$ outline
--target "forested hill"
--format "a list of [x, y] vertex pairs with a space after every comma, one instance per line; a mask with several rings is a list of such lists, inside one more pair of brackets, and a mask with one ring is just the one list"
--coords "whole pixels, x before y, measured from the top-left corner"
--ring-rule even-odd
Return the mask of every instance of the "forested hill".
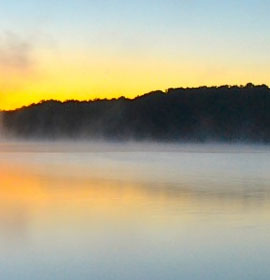
[[243, 87], [231, 86], [169, 89], [165, 92], [155, 91], [133, 99], [122, 98], [110, 100], [98, 100], [86, 102], [68, 101], [63, 103], [55, 101], [46, 101], [13, 111], [3, 112], [3, 127], [7, 134], [13, 136], [31, 138], [87, 138], [91, 139], [136, 140], [185, 141], [235, 141], [258, 142], [270, 142], [270, 90], [266, 85], [256, 86], [249, 84]]

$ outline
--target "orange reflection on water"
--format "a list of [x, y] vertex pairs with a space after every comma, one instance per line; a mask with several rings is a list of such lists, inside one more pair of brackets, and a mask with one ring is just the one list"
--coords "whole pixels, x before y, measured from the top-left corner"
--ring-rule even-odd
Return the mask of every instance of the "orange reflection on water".
[[7, 215], [13, 209], [27, 209], [31, 216], [38, 216], [38, 220], [53, 222], [57, 219], [62, 221], [75, 222], [82, 221], [88, 218], [97, 219], [101, 218], [127, 220], [139, 219], [150, 222], [154, 220], [160, 223], [164, 222], [168, 223], [181, 218], [181, 222], [189, 220], [197, 220], [199, 215], [192, 215], [196, 213], [201, 215], [213, 213], [244, 215], [248, 210], [255, 214], [268, 215], [269, 204], [267, 194], [263, 199], [259, 197], [259, 204], [256, 197], [249, 198], [245, 192], [237, 193], [205, 192], [196, 190], [196, 186], [188, 185], [180, 187], [176, 184], [171, 184], [160, 186], [154, 181], [148, 182], [132, 179], [121, 180], [121, 174], [116, 178], [112, 179], [95, 177], [91, 173], [83, 175], [74, 170], [72, 175], [70, 169], [65, 170], [65, 166], [59, 167], [59, 172], [42, 167], [34, 169], [32, 164], [17, 164], [11, 165], [0, 164], [0, 188], [1, 196], [0, 219]]
[[[194, 267], [203, 267], [202, 273], [223, 265], [230, 267], [242, 259], [255, 267], [268, 258], [267, 247], [270, 229], [269, 225], [270, 195], [268, 175], [261, 168], [254, 172], [258, 163], [268, 163], [268, 158], [258, 153], [235, 155], [235, 162], [227, 155], [215, 153], [204, 154], [196, 153], [155, 153], [143, 154], [126, 152], [116, 153], [111, 152], [53, 151], [14, 151], [6, 149], [0, 158], [0, 252], [0, 264], [5, 269], [0, 271], [0, 279], [36, 279], [46, 271], [50, 271], [49, 279], [58, 279], [71, 275], [73, 280], [83, 270], [88, 279], [105, 279], [103, 273], [107, 268], [108, 275], [124, 274], [116, 279], [128, 279], [131, 271], [141, 271], [140, 277], [133, 279], [143, 279], [145, 264], [154, 272], [152, 279], [158, 279], [161, 271], [165, 272], [163, 279], [188, 279], [183, 271], [186, 266], [193, 274]], [[244, 164], [251, 158], [256, 158], [250, 168]], [[178, 277], [170, 278], [172, 270], [177, 272]], [[24, 273], [25, 277], [17, 277], [18, 273]], [[247, 266], [243, 265], [239, 268], [243, 271]]]

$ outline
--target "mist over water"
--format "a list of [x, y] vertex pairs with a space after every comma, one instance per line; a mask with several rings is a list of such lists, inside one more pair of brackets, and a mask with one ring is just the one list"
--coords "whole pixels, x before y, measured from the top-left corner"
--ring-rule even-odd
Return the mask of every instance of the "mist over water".
[[103, 142], [10, 142], [1, 141], [0, 149], [0, 278], [13, 280], [22, 279], [121, 279], [221, 279], [269, 279], [270, 273], [268, 262], [270, 255], [269, 235], [270, 231], [269, 215], [270, 207], [270, 148], [264, 145], [192, 144], [162, 144], [146, 142], [107, 143]]

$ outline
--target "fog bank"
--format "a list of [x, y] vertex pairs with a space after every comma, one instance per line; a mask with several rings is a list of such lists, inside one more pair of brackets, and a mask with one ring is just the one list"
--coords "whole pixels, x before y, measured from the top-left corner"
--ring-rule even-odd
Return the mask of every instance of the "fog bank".
[[247, 143], [270, 143], [270, 137], [270, 90], [266, 85], [256, 86], [248, 83], [245, 87], [231, 86], [169, 89], [165, 92], [159, 91], [152, 92], [132, 100], [124, 98], [109, 100], [98, 100], [86, 102], [70, 101], [65, 102], [47, 101], [13, 111], [3, 112], [3, 124], [4, 134], [9, 137], [24, 139], [56, 140], [61, 139], [98, 141], [145, 141], [185, 143], [189, 142], [198, 143], [206, 142]]

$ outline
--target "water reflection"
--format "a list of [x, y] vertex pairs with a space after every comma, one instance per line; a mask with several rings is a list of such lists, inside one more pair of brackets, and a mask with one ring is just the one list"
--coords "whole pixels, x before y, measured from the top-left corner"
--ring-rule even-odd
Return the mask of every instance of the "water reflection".
[[37, 151], [25, 152], [20, 151], [3, 153], [0, 162], [0, 279], [176, 279], [269, 279], [270, 273], [267, 263], [270, 253], [269, 235], [270, 231], [269, 215], [270, 201], [269, 175], [267, 171], [270, 163], [268, 153], [246, 153], [241, 154], [227, 153], [188, 153], [181, 151], [139, 151], [135, 153], [126, 151], [86, 152], [81, 151], [72, 153], [55, 151], [50, 154], [47, 149], [41, 153]]

